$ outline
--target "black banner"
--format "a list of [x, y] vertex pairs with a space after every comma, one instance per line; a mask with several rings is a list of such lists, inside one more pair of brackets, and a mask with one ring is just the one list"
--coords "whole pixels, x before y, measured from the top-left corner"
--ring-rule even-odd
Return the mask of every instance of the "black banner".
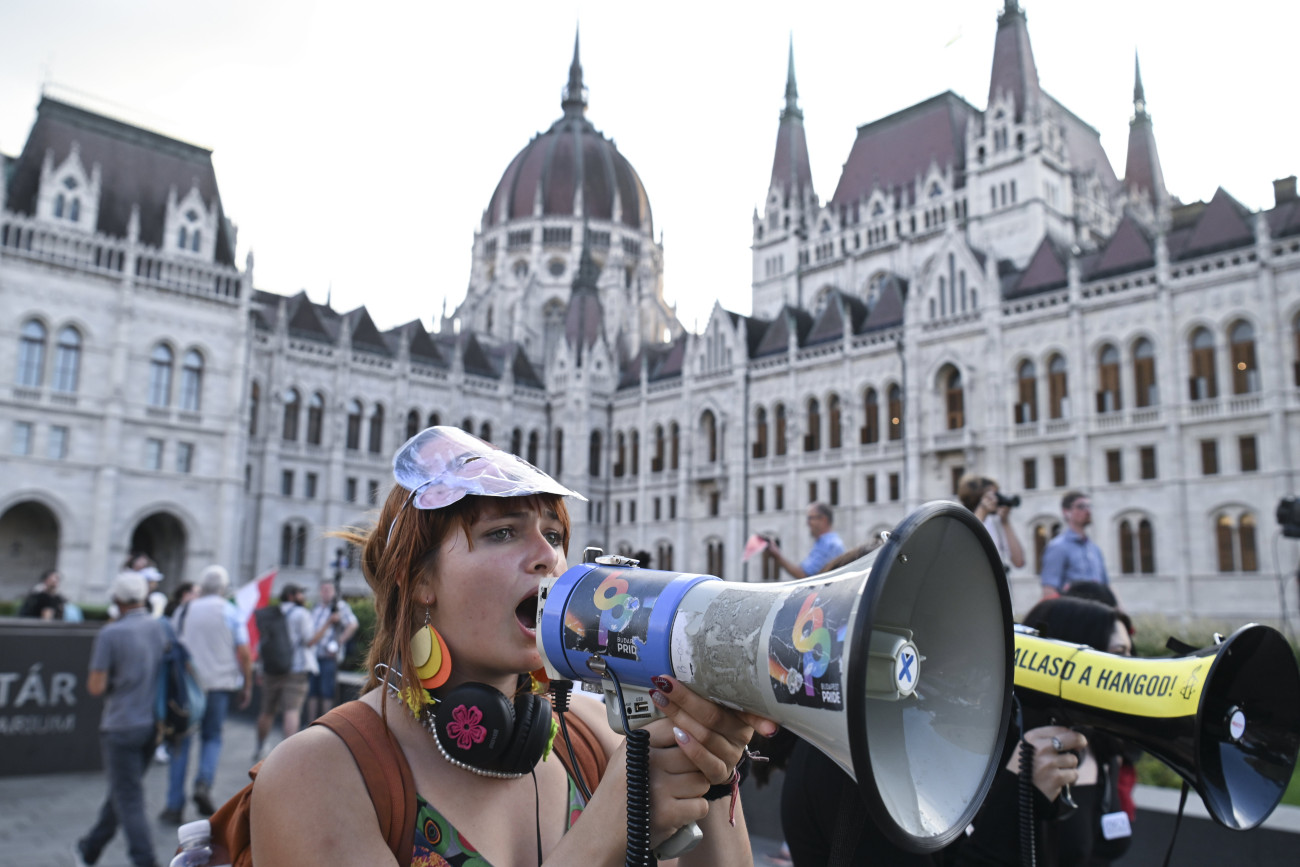
[[0, 618], [0, 776], [92, 771], [102, 767], [98, 733], [103, 701], [87, 693], [85, 684], [93, 640], [102, 624], [50, 622], [28, 619]]

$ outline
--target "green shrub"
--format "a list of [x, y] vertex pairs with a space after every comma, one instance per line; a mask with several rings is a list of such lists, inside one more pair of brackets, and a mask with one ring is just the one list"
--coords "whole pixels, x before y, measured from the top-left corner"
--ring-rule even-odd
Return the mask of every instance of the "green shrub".
[[372, 597], [349, 598], [347, 601], [358, 621], [358, 628], [349, 645], [348, 652], [342, 665], [343, 670], [354, 671], [364, 671], [370, 646], [374, 636], [377, 618]]

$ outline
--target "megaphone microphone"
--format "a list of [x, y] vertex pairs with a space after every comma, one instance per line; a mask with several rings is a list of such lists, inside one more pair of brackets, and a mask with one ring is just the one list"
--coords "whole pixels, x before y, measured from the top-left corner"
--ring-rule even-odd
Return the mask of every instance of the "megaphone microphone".
[[[646, 570], [600, 562], [580, 564], [544, 584], [539, 595], [538, 646], [550, 677], [598, 683], [606, 694], [611, 726], [618, 731], [624, 711], [634, 727], [650, 721], [657, 713], [649, 697], [652, 677], [669, 671], [691, 690], [724, 706], [772, 719], [826, 754], [855, 779], [879, 827], [895, 844], [919, 853], [941, 849], [970, 824], [997, 772], [1011, 715], [1012, 621], [1009, 594], [999, 555], [982, 524], [969, 511], [948, 501], [924, 504], [900, 523], [884, 546], [840, 570], [800, 581], [762, 585], [728, 582], [709, 575]], [[611, 668], [622, 686], [623, 706], [607, 673]]]
[[1173, 769], [1199, 793], [1213, 819], [1231, 830], [1248, 830], [1262, 823], [1279, 803], [1291, 779], [1300, 746], [1300, 671], [1288, 642], [1273, 628], [1251, 623], [1218, 644], [1181, 658], [1153, 659], [1116, 656], [1086, 646], [1046, 639], [1018, 626], [1015, 638], [1015, 691], [1024, 705], [1050, 711], [1062, 724], [1092, 727], [1139, 745]]

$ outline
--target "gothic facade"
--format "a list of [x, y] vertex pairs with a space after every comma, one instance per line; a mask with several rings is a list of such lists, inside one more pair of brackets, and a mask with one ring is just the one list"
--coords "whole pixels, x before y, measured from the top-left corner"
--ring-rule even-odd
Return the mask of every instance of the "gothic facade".
[[[1275, 541], [1274, 505], [1300, 486], [1300, 201], [1293, 178], [1275, 182], [1275, 205], [1253, 213], [1221, 189], [1207, 202], [1183, 203], [1167, 190], [1138, 70], [1124, 173], [1117, 175], [1095, 132], [1039, 84], [1025, 12], [1011, 0], [998, 18], [987, 105], [981, 110], [949, 91], [860, 127], [832, 196], [823, 203], [813, 183], [791, 54], [768, 194], [753, 216], [752, 314], [715, 308], [701, 334], [687, 333], [666, 301], [649, 197], [634, 168], [590, 121], [577, 44], [559, 119], [511, 160], [481, 216], [465, 300], [428, 331], [419, 319], [381, 331], [363, 308], [347, 311], [254, 288], [252, 259], [239, 266], [207, 151], [45, 98], [23, 154], [0, 162], [0, 416], [1, 541], [12, 556], [0, 581], [11, 598], [56, 564], [74, 593], [93, 601], [129, 549], [150, 549], [174, 581], [217, 559], [247, 578], [273, 565], [300, 581], [331, 574], [340, 551], [326, 531], [362, 521], [390, 484], [389, 456], [405, 437], [432, 422], [458, 425], [530, 459], [591, 499], [574, 513], [574, 545], [652, 554], [654, 566], [753, 581], [774, 577], [739, 556], [750, 533], [773, 533], [798, 557], [808, 549], [803, 510], [814, 499], [832, 504], [841, 536], [861, 542], [927, 500], [951, 497], [961, 472], [980, 471], [1023, 499], [1013, 518], [1031, 562], [1010, 576], [1018, 612], [1036, 598], [1036, 557], [1060, 522], [1059, 498], [1074, 487], [1092, 494], [1096, 538], [1123, 603], [1133, 611], [1274, 621], [1296, 552]], [[346, 588], [360, 590], [360, 574], [344, 563]]]

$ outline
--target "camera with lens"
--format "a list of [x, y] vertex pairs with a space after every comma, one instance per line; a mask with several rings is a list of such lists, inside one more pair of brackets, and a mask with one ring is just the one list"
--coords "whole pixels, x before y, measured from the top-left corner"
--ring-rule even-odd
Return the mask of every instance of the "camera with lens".
[[1276, 510], [1276, 517], [1285, 537], [1300, 538], [1300, 500], [1294, 494], [1281, 498]]
[[1021, 506], [1021, 498], [1018, 494], [1009, 496], [1005, 495], [999, 491], [995, 494], [998, 507], [1002, 507], [1015, 508]]

